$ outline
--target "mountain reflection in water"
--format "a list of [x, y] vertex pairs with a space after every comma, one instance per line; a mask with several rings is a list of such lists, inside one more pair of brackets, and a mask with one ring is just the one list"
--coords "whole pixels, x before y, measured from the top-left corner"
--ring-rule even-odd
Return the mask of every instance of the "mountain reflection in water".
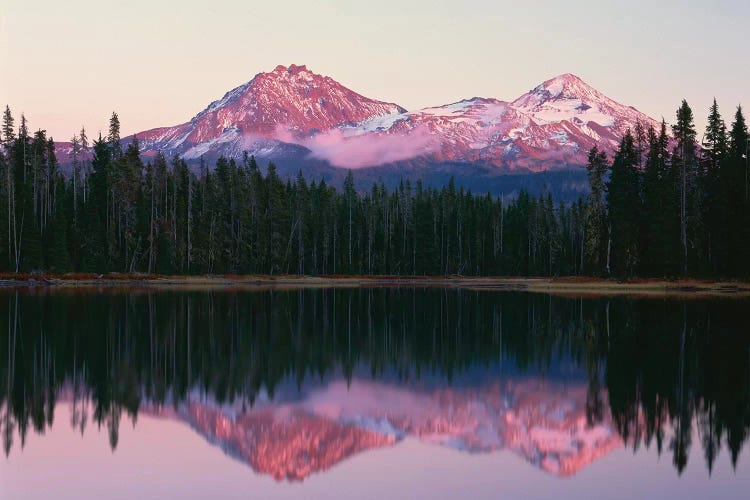
[[[509, 450], [547, 473], [568, 477], [618, 447], [655, 447], [659, 453], [669, 454], [678, 473], [684, 470], [691, 447], [700, 446], [709, 473], [723, 449], [735, 467], [750, 427], [750, 334], [742, 318], [750, 302], [739, 298], [690, 299], [570, 298], [513, 292], [394, 288], [382, 289], [265, 291], [261, 292], [35, 291], [3, 291], [0, 296], [1, 358], [8, 361], [0, 376], [1, 424], [5, 454], [20, 452], [30, 431], [42, 434], [53, 424], [58, 401], [71, 404], [71, 424], [83, 433], [92, 424], [107, 427], [111, 448], [117, 448], [122, 415], [136, 423], [139, 412], [179, 420], [257, 472], [282, 480], [301, 480], [366, 450], [392, 446], [411, 438], [473, 454]], [[695, 425], [700, 442], [693, 442]]]

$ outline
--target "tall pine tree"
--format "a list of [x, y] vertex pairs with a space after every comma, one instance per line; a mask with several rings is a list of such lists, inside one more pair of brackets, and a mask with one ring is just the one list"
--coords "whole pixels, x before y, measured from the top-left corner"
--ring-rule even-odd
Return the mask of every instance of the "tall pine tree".
[[618, 276], [634, 276], [639, 262], [639, 231], [640, 223], [639, 218], [640, 210], [638, 155], [632, 134], [628, 131], [622, 140], [613, 160], [609, 182], [607, 188], [607, 196], [611, 235], [611, 267], [612, 273]]

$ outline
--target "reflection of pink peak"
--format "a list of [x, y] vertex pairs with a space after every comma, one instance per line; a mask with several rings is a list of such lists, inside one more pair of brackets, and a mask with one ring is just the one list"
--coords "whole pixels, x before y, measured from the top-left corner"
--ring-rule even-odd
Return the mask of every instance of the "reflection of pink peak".
[[327, 469], [336, 463], [363, 450], [393, 444], [402, 438], [411, 436], [427, 442], [475, 453], [511, 450], [546, 472], [568, 477], [623, 444], [608, 418], [596, 425], [588, 427], [585, 414], [586, 386], [581, 384], [571, 386], [532, 380], [514, 380], [476, 388], [410, 389], [370, 381], [357, 381], [349, 387], [343, 383], [334, 383], [311, 393], [302, 401], [289, 404], [270, 404], [243, 413], [201, 402], [189, 402], [185, 416], [198, 431], [253, 467], [256, 471], [269, 474], [278, 479], [302, 479], [314, 472]]
[[188, 415], [192, 424], [204, 435], [230, 449], [232, 454], [246, 461], [258, 472], [269, 474], [278, 480], [301, 480], [314, 472], [325, 470], [346, 458], [365, 449], [390, 445], [396, 441], [393, 435], [381, 434], [351, 425], [343, 425], [325, 418], [299, 411], [281, 415], [271, 410], [252, 411], [233, 419], [206, 405], [192, 404], [188, 406]]
[[310, 397], [313, 411], [316, 403], [326, 410], [331, 417], [335, 416], [333, 400], [341, 399], [338, 417], [351, 420], [362, 413], [371, 418], [386, 418], [397, 428], [422, 440], [472, 452], [487, 452], [505, 449], [514, 451], [547, 471], [564, 476], [571, 475], [596, 459], [622, 444], [609, 419], [600, 424], [588, 427], [585, 414], [586, 386], [566, 386], [531, 380], [498, 383], [476, 389], [445, 388], [428, 393], [417, 393], [372, 383], [360, 383], [353, 385], [350, 394], [345, 394], [341, 386], [329, 388], [328, 393]]
[[505, 434], [507, 447], [521, 453], [528, 459], [547, 471], [562, 476], [571, 476], [587, 465], [622, 445], [622, 440], [613, 428], [611, 419], [607, 417], [603, 422], [592, 426], [588, 425], [585, 411], [586, 397], [586, 387], [564, 387], [541, 384], [536, 387], [523, 387], [516, 391], [517, 399], [512, 410], [505, 414], [506, 425]]

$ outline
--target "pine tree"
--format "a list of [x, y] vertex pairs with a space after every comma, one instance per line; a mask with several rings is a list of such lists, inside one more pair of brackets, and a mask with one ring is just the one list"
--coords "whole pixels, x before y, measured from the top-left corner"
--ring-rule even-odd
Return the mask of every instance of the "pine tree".
[[721, 117], [716, 99], [714, 98], [713, 103], [710, 109], [703, 141], [704, 153], [704, 162], [708, 171], [718, 171], [722, 160], [727, 151], [728, 145], [726, 126], [723, 119]]
[[88, 138], [84, 127], [82, 127], [78, 137], [79, 137], [81, 152], [82, 153], [80, 170], [82, 175], [82, 202], [86, 203], [88, 197], [89, 191], [88, 178], [90, 174], [88, 162], [89, 154], [89, 147]]
[[[4, 153], [0, 152], [0, 272], [6, 272], [10, 270], [11, 239], [10, 226], [10, 197], [12, 193], [12, 186], [9, 180], [10, 166]], [[7, 204], [2, 198], [7, 198]]]
[[678, 207], [675, 196], [674, 181], [670, 174], [669, 164], [670, 160], [668, 148], [670, 138], [667, 134], [666, 124], [663, 120], [658, 135], [653, 129], [649, 129], [649, 149], [643, 176], [643, 211], [641, 235], [642, 264], [641, 269], [642, 273], [649, 276], [660, 276], [669, 275], [676, 272], [673, 256], [675, 252], [672, 245], [676, 241], [679, 228], [676, 217]]
[[5, 200], [0, 215], [2, 218], [0, 234], [2, 249], [0, 252], [0, 269], [11, 269], [12, 243], [12, 219], [14, 211], [13, 207], [14, 187], [12, 163], [11, 155], [15, 141], [14, 120], [10, 109], [7, 104], [3, 115], [2, 128], [2, 132], [0, 139], [2, 142], [3, 150], [0, 154], [2, 165], [0, 171], [2, 188], [1, 192]]
[[608, 237], [607, 220], [607, 210], [605, 204], [605, 186], [604, 177], [608, 168], [606, 153], [598, 150], [597, 146], [594, 146], [589, 153], [587, 166], [590, 191], [587, 201], [585, 236], [586, 269], [596, 275], [600, 274], [604, 271], [603, 263], [606, 257], [606, 241]]
[[7, 105], [3, 114], [2, 127], [2, 143], [6, 150], [6, 152], [11, 148], [14, 140], [15, 140], [14, 119], [10, 109]]
[[638, 239], [640, 222], [639, 218], [640, 208], [639, 185], [638, 156], [633, 137], [629, 130], [622, 140], [613, 161], [607, 192], [612, 249], [611, 266], [613, 274], [621, 276], [633, 276], [639, 263], [639, 248]]
[[91, 162], [92, 171], [90, 177], [90, 195], [83, 214], [85, 218], [84, 224], [83, 239], [81, 245], [82, 269], [91, 272], [107, 272], [111, 267], [107, 239], [109, 221], [110, 175], [112, 154], [109, 145], [100, 137], [93, 145], [93, 158]]
[[295, 232], [296, 262], [296, 273], [300, 275], [305, 274], [309, 264], [306, 258], [308, 254], [309, 248], [308, 228], [311, 209], [309, 205], [309, 190], [301, 170], [298, 173], [294, 188], [295, 198], [294, 220], [292, 226]]
[[122, 154], [122, 150], [120, 140], [120, 125], [119, 116], [114, 110], [110, 118], [109, 131], [107, 139], [112, 150], [112, 154], [113, 158], [117, 159]]
[[60, 274], [70, 272], [72, 268], [68, 244], [68, 235], [67, 222], [70, 218], [67, 215], [65, 208], [65, 193], [64, 182], [58, 183], [58, 191], [56, 197], [58, 202], [52, 224], [52, 242], [50, 246], [48, 262], [48, 267], [51, 272]]
[[727, 226], [728, 206], [727, 184], [722, 170], [728, 146], [726, 128], [719, 112], [718, 105], [715, 98], [710, 109], [703, 144], [703, 172], [705, 176], [705, 196], [701, 203], [705, 208], [705, 215], [708, 245], [708, 250], [707, 260], [711, 263], [710, 269], [713, 274], [725, 274], [727, 261], [727, 242], [728, 230]]
[[729, 135], [729, 149], [726, 161], [726, 176], [728, 187], [728, 201], [729, 209], [727, 218], [729, 223], [728, 232], [729, 262], [731, 276], [745, 277], [750, 276], [750, 225], [750, 186], [748, 176], [748, 154], [750, 146], [750, 138], [742, 109], [738, 106]]
[[288, 254], [287, 249], [290, 244], [290, 217], [289, 206], [285, 199], [286, 188], [283, 182], [278, 176], [276, 167], [273, 163], [269, 163], [265, 181], [267, 196], [267, 203], [266, 216], [268, 231], [268, 258], [266, 270], [271, 274], [277, 274], [287, 268], [285, 258]]
[[19, 272], [31, 272], [40, 271], [44, 268], [41, 241], [41, 236], [34, 217], [33, 216], [33, 201], [30, 189], [24, 198], [24, 202], [20, 216], [20, 231], [21, 235], [20, 244], [21, 249], [19, 268]]
[[683, 99], [681, 107], [677, 111], [677, 121], [673, 128], [673, 133], [676, 143], [672, 156], [672, 161], [678, 180], [677, 190], [679, 194], [680, 208], [679, 218], [680, 222], [680, 245], [682, 257], [681, 265], [683, 276], [688, 274], [691, 250], [690, 236], [697, 236], [697, 215], [694, 209], [694, 200], [697, 195], [696, 190], [698, 186], [698, 172], [696, 154], [696, 133], [693, 122], [693, 113], [687, 102]]
[[160, 232], [158, 237], [157, 246], [156, 273], [166, 275], [174, 274], [175, 270], [174, 264], [173, 262], [174, 248], [173, 242], [169, 235], [164, 232]]
[[354, 237], [353, 233], [354, 229], [353, 227], [356, 193], [354, 186], [354, 181], [352, 171], [348, 170], [343, 187], [344, 191], [345, 209], [348, 216], [346, 225], [347, 229], [346, 235], [347, 239], [347, 254], [348, 256], [346, 269], [348, 273], [352, 274], [354, 272], [353, 261], [353, 241]]

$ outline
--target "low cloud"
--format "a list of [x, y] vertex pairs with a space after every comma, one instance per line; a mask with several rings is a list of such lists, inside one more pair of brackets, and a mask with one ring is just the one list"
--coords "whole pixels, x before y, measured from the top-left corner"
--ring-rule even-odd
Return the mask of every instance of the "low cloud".
[[439, 150], [439, 139], [423, 127], [411, 129], [407, 135], [395, 135], [383, 133], [371, 133], [360, 135], [349, 135], [338, 129], [331, 130], [302, 140], [293, 138], [289, 132], [278, 130], [276, 136], [278, 140], [300, 144], [311, 151], [311, 156], [328, 162], [335, 166], [354, 169], [380, 165], [395, 162], [407, 160]]

